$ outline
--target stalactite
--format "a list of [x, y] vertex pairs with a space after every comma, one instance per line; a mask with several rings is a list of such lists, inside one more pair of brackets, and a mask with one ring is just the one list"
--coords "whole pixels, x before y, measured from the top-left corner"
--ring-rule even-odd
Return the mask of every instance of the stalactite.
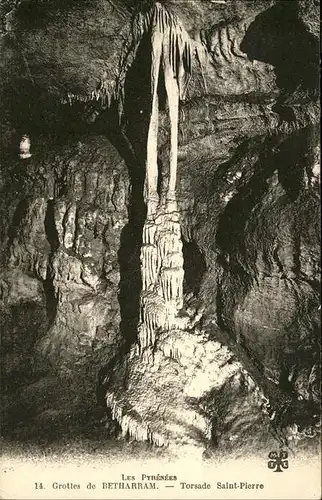
[[170, 123], [170, 175], [167, 199], [175, 199], [175, 193], [178, 145], [178, 129], [179, 99], [184, 95], [185, 76], [191, 73], [191, 62], [192, 44], [189, 36], [176, 16], [170, 13], [163, 4], [157, 2], [144, 13], [139, 12], [134, 20], [133, 27], [134, 40], [138, 42], [143, 35], [151, 30], [152, 61], [151, 66], [151, 111], [147, 142], [145, 198], [147, 204], [148, 216], [153, 214], [158, 204], [157, 185], [158, 168], [157, 157], [158, 113], [159, 109], [158, 94], [158, 88], [160, 72], [162, 69], [164, 78], [166, 94], [168, 99]]
[[163, 65], [165, 84], [169, 107], [170, 127], [171, 127], [170, 134], [170, 174], [168, 191], [167, 196], [167, 200], [175, 199], [176, 176], [177, 170], [178, 142], [178, 126], [179, 104], [179, 90], [178, 75], [175, 75], [171, 67], [163, 61]]
[[159, 107], [158, 88], [159, 76], [162, 53], [162, 34], [157, 30], [152, 30], [152, 53], [151, 76], [151, 86], [152, 104], [149, 128], [148, 132], [147, 147], [146, 174], [145, 188], [144, 197], [147, 204], [147, 210], [148, 216], [153, 214], [158, 203], [157, 185], [158, 177], [157, 147], [158, 125], [159, 116], [158, 115]]

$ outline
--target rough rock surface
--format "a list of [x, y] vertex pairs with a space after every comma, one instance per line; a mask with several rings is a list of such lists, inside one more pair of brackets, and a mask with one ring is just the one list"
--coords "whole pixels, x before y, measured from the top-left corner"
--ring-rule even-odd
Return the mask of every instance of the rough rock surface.
[[138, 440], [149, 441], [160, 447], [167, 447], [172, 454], [198, 459], [208, 457], [213, 453], [227, 454], [238, 456], [241, 450], [251, 452], [250, 443], [244, 442], [244, 432], [249, 432], [256, 443], [256, 449], [265, 449], [274, 443], [274, 429], [270, 427], [269, 417], [262, 412], [264, 400], [263, 395], [231, 350], [197, 328], [184, 331], [180, 330], [161, 333], [155, 347], [143, 358], [133, 349], [128, 358], [122, 372], [122, 386], [114, 385], [110, 378], [106, 380], [107, 390], [107, 404], [112, 408], [112, 416], [119, 422], [124, 437], [129, 436]]
[[[320, 185], [318, 123], [319, 119], [318, 84], [319, 29], [316, 0], [262, 0], [215, 3], [210, 1], [166, 2], [168, 8], [178, 15], [192, 38], [205, 47], [202, 60], [194, 60], [192, 77], [180, 113], [177, 198], [180, 215], [185, 273], [183, 323], [181, 331], [161, 332], [152, 355], [153, 364], [144, 364], [133, 346], [136, 340], [141, 286], [139, 260], [145, 209], [142, 198], [149, 112], [149, 48], [144, 40], [135, 52], [131, 42], [131, 22], [137, 3], [130, 0], [68, 2], [40, 0], [5, 1], [1, 4], [1, 85], [1, 188], [2, 244], [1, 299], [5, 434], [21, 438], [56, 425], [67, 434], [74, 425], [87, 429], [93, 424], [89, 410], [95, 407], [95, 384], [100, 405], [106, 396], [114, 418], [121, 424], [123, 434], [171, 445], [177, 453], [186, 443], [205, 452], [248, 449], [274, 439], [295, 437], [298, 447], [317, 446], [315, 426], [319, 403], [320, 238], [319, 217]], [[163, 174], [161, 191], [167, 183], [169, 125], [166, 112], [161, 116], [159, 162]], [[24, 133], [30, 135], [32, 158], [28, 160], [18, 160], [18, 144]], [[107, 435], [116, 429], [107, 421]]]
[[[86, 401], [87, 390], [97, 377], [97, 369], [113, 358], [120, 349], [123, 342], [120, 330], [120, 269], [119, 256], [122, 233], [128, 221], [127, 206], [129, 187], [127, 171], [123, 160], [106, 138], [98, 136], [79, 140], [47, 154], [37, 154], [25, 165], [13, 164], [3, 189], [8, 197], [2, 201], [2, 214], [11, 221], [8, 232], [4, 236], [3, 256], [4, 270], [1, 276], [2, 303], [1, 307], [4, 363], [3, 371], [10, 413], [10, 402], [28, 398], [32, 413], [36, 411], [39, 398], [47, 398], [52, 385], [59, 395], [62, 376], [78, 386], [80, 382], [76, 377], [85, 378], [85, 394], [80, 395], [81, 401]], [[12, 408], [13, 418], [24, 418], [17, 410]], [[42, 376], [49, 370], [48, 386]], [[37, 402], [33, 410], [31, 402], [35, 396]], [[91, 400], [95, 402], [95, 394], [92, 386]]]

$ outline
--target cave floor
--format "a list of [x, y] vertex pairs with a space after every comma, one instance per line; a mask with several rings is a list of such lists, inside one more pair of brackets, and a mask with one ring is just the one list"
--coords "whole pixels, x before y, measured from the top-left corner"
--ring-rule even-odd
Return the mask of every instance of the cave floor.
[[[174, 458], [167, 448], [157, 447], [149, 443], [135, 441], [134, 439], [122, 437], [118, 424], [110, 419], [102, 407], [97, 406], [93, 389], [88, 386], [80, 398], [75, 390], [82, 385], [79, 379], [77, 383], [66, 377], [62, 379], [52, 375], [47, 375], [30, 384], [25, 385], [7, 397], [3, 396], [0, 446], [4, 460], [31, 458], [36, 461], [56, 461], [67, 462], [101, 461], [122, 462], [133, 459], [147, 461], [155, 459], [168, 461]], [[252, 454], [253, 447], [252, 442], [253, 438], [250, 436], [243, 441], [243, 447], [212, 448], [204, 458], [213, 461], [220, 461], [228, 457], [237, 459]], [[319, 455], [319, 440], [314, 439], [306, 442], [296, 444], [296, 454], [301, 454], [301, 450], [314, 455]], [[267, 447], [279, 445], [272, 436], [262, 442], [262, 449], [256, 449], [256, 456], [267, 456]], [[263, 434], [267, 434], [269, 429], [262, 429]]]
[[10, 399], [3, 398], [2, 410], [0, 448], [4, 458], [18, 458], [31, 457], [35, 460], [52, 459], [67, 460], [71, 457], [74, 462], [78, 458], [84, 462], [84, 457], [102, 458], [115, 461], [122, 460], [132, 457], [148, 458], [166, 454], [166, 450], [152, 448], [149, 444], [121, 438], [116, 425], [107, 418], [102, 408], [96, 406], [93, 394], [83, 394], [83, 398], [71, 397], [73, 389], [68, 378], [64, 381], [52, 376], [47, 376], [21, 389], [18, 393], [10, 395]]

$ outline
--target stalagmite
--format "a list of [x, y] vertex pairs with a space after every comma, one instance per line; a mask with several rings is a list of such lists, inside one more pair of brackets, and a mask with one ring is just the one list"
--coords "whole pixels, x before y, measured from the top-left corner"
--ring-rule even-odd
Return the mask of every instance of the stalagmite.
[[[151, 111], [147, 142], [146, 175], [144, 191], [144, 197], [147, 207], [147, 219], [143, 229], [141, 256], [142, 291], [140, 305], [139, 343], [141, 352], [155, 343], [156, 330], [175, 327], [177, 313], [183, 306], [183, 280], [184, 276], [181, 231], [175, 196], [178, 147], [178, 133], [179, 99], [183, 95], [186, 74], [191, 72], [191, 50], [189, 37], [176, 17], [170, 14], [162, 4], [157, 2], [145, 14], [139, 13], [133, 32], [141, 36], [151, 28], [152, 61], [151, 66]], [[158, 180], [158, 124], [159, 104], [158, 89], [161, 70], [163, 72], [170, 122], [170, 172], [168, 188], [165, 199], [160, 200], [157, 190]]]
[[141, 350], [145, 349], [146, 347], [150, 345], [154, 342], [154, 338], [152, 338], [150, 330], [142, 323], [138, 328], [138, 338], [139, 346]]
[[165, 324], [165, 328], [164, 329], [169, 331], [170, 330], [177, 329], [178, 327], [178, 318], [176, 317], [177, 309], [177, 302], [175, 301], [168, 301], [166, 304]]
[[179, 216], [176, 202], [174, 201], [169, 202], [169, 200], [166, 204], [165, 209], [167, 211], [168, 215], [163, 217], [163, 226], [165, 230], [172, 232], [178, 235], [179, 237], [181, 234], [181, 230], [179, 220]]
[[170, 252], [165, 255], [162, 262], [164, 266], [164, 267], [173, 268], [183, 268], [183, 256], [182, 252], [174, 251], [175, 252]]
[[161, 257], [161, 259], [163, 259], [169, 254], [175, 252], [182, 252], [182, 243], [181, 241], [175, 233], [171, 233], [167, 231], [162, 231], [158, 236], [157, 242]]
[[143, 349], [154, 344], [155, 338], [155, 331], [165, 325], [166, 321], [166, 309], [164, 300], [160, 293], [159, 286], [155, 286], [153, 290], [151, 291], [142, 292], [140, 303], [140, 314], [139, 337], [140, 348]]
[[[163, 4], [157, 2], [144, 12], [139, 12], [134, 21], [133, 32], [135, 42], [139, 43], [143, 35], [149, 33], [151, 37], [152, 56], [151, 61], [151, 110], [147, 138], [146, 174], [143, 194], [147, 209], [147, 216], [143, 229], [140, 258], [142, 282], [142, 289], [140, 297], [140, 311], [138, 329], [138, 341], [135, 349], [131, 350], [130, 357], [140, 356], [140, 370], [152, 369], [156, 360], [154, 348], [160, 332], [180, 330], [183, 324], [178, 314], [183, 305], [183, 286], [184, 272], [183, 246], [181, 236], [180, 219], [175, 195], [177, 170], [179, 102], [184, 93], [188, 75], [191, 71], [191, 49], [190, 38], [175, 15], [171, 14]], [[139, 416], [125, 405], [121, 396], [119, 403], [110, 392], [106, 397], [107, 405], [112, 408], [112, 418], [117, 420], [121, 427], [123, 436], [130, 436], [137, 440], [149, 441], [159, 447], [168, 445], [167, 438], [150, 428], [148, 423], [140, 421]], [[162, 73], [166, 93], [170, 123], [170, 150], [169, 181], [166, 193], [159, 199], [158, 188], [158, 137], [160, 73]], [[169, 356], [178, 360], [181, 354], [176, 346], [171, 346], [168, 352]]]
[[157, 229], [157, 225], [154, 223], [147, 221], [144, 226], [143, 231], [143, 244], [154, 244], [155, 242], [155, 234]]
[[163, 293], [164, 299], [168, 302], [175, 300], [177, 304], [177, 308], [182, 307], [182, 288], [184, 272], [182, 268], [162, 268], [160, 275], [160, 279]]
[[142, 280], [142, 286], [143, 290], [148, 290], [151, 286], [155, 284], [157, 276], [159, 271], [160, 265], [159, 253], [157, 247], [153, 245], [149, 244], [150, 245], [143, 245], [141, 249], [141, 258]]

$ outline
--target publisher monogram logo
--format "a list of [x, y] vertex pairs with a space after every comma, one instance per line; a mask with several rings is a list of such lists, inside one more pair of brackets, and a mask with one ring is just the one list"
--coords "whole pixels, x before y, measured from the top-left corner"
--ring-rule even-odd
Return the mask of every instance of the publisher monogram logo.
[[268, 462], [268, 468], [274, 471], [275, 472], [283, 472], [283, 469], [288, 469], [288, 452], [283, 450], [282, 450], [278, 452], [276, 451], [272, 451], [268, 454], [268, 458], [270, 459]]

